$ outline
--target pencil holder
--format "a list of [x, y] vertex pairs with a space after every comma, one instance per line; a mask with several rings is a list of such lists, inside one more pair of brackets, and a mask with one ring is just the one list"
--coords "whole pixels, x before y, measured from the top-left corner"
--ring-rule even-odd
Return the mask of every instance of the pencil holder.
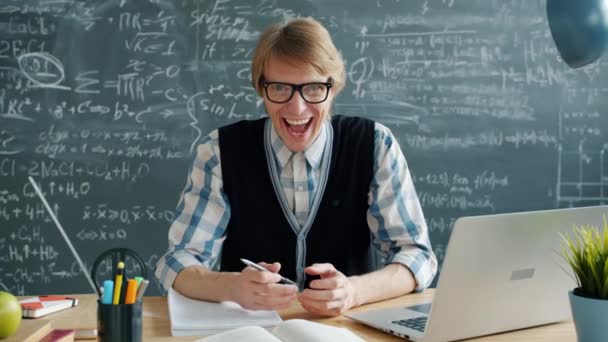
[[142, 342], [142, 300], [132, 304], [103, 304], [98, 300], [97, 326], [98, 332], [98, 341], [117, 341]]

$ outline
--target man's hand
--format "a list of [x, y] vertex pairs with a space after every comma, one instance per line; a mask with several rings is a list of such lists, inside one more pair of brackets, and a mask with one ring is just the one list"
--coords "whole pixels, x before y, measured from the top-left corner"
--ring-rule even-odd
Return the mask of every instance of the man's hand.
[[331, 316], [339, 315], [348, 310], [352, 307], [356, 306], [356, 291], [351, 279], [347, 277], [336, 269], [332, 264], [327, 263], [323, 264], [314, 264], [306, 268], [305, 272], [310, 275], [320, 275], [321, 279], [317, 279], [310, 282], [310, 288], [303, 291], [298, 297], [298, 299], [304, 309], [310, 312], [322, 315]]
[[247, 309], [258, 310], [278, 310], [286, 308], [296, 299], [298, 290], [297, 286], [278, 284], [281, 278], [277, 273], [282, 266], [278, 263], [268, 264], [261, 261], [260, 265], [270, 270], [272, 272], [260, 271], [256, 270], [251, 267], [244, 268], [232, 285], [232, 298], [243, 307]]

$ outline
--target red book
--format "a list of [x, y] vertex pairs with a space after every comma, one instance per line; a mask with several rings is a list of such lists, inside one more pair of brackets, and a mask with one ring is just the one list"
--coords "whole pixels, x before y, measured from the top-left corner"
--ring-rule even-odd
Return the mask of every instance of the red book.
[[78, 305], [78, 299], [71, 297], [59, 295], [42, 295], [19, 300], [22, 308], [22, 316], [25, 318], [37, 318], [55, 312], [69, 308], [74, 307]]
[[70, 329], [54, 329], [43, 338], [39, 341], [42, 342], [69, 342], [74, 341], [75, 331], [76, 330]]

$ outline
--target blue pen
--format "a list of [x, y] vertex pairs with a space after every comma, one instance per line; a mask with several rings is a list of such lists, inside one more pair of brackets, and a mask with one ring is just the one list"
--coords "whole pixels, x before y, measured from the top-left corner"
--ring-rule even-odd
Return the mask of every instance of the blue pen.
[[112, 304], [113, 295], [114, 283], [112, 280], [105, 280], [103, 284], [103, 291], [102, 304]]

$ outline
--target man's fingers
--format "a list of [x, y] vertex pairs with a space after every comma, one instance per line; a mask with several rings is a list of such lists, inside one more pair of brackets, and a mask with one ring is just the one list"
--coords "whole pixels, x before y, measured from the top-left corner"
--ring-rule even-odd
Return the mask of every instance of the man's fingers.
[[340, 300], [346, 297], [346, 292], [342, 287], [337, 289], [327, 290], [315, 290], [305, 289], [299, 296], [300, 299], [304, 301], [325, 301]]
[[319, 275], [323, 278], [331, 277], [334, 276], [339, 273], [332, 264], [328, 263], [323, 263], [321, 264], [314, 264], [310, 266], [305, 268], [305, 272], [310, 275]]
[[277, 262], [272, 263], [260, 262], [259, 265], [260, 265], [265, 268], [266, 268], [272, 272], [276, 272], [275, 273], [279, 272], [281, 268], [281, 264]]
[[292, 295], [298, 293], [298, 288], [293, 285], [286, 285], [275, 283], [269, 283], [263, 284], [254, 282], [252, 285], [253, 291], [257, 294], [261, 295], [284, 296]]
[[309, 283], [309, 287], [312, 289], [324, 290], [328, 290], [340, 288], [344, 286], [346, 282], [346, 278], [340, 274], [329, 278], [318, 279], [314, 280]]
[[251, 281], [258, 283], [264, 284], [271, 283], [275, 283], [280, 282], [281, 278], [279, 274], [273, 272], [263, 271], [259, 271], [247, 265], [242, 271], [242, 275], [243, 274]]

